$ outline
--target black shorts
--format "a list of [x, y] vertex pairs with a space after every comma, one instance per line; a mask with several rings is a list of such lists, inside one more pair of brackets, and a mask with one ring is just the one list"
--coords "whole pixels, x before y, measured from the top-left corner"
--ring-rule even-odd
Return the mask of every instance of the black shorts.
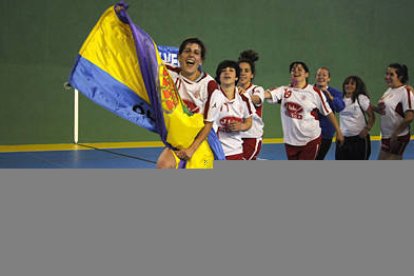
[[404, 152], [406, 147], [410, 141], [410, 132], [406, 135], [397, 137], [397, 140], [392, 143], [390, 138], [387, 138], [381, 139], [381, 149], [382, 151], [397, 155], [402, 156]]

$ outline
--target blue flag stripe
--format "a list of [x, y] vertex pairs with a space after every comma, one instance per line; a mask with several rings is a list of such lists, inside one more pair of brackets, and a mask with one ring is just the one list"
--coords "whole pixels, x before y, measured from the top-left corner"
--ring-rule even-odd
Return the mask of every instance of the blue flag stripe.
[[137, 125], [153, 132], [157, 132], [151, 106], [137, 95], [129, 88], [115, 79], [110, 75], [83, 57], [79, 56], [74, 69], [70, 77], [69, 82], [86, 96], [94, 102], [123, 118]]

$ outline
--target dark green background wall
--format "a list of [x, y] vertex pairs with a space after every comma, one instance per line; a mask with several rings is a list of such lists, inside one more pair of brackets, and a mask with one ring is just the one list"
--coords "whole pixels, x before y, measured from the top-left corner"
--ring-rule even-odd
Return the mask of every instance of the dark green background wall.
[[[148, 32], [159, 45], [177, 46], [186, 37], [197, 36], [204, 40], [208, 48], [205, 70], [213, 73], [218, 62], [224, 59], [236, 59], [240, 51], [249, 48], [255, 49], [260, 55], [257, 67], [256, 83], [267, 87], [285, 84], [289, 81], [288, 64], [294, 60], [303, 60], [310, 66], [313, 82], [315, 70], [322, 65], [330, 67], [332, 75], [332, 86], [340, 87], [344, 78], [352, 74], [357, 74], [365, 80], [375, 103], [386, 88], [383, 79], [386, 66], [392, 62], [406, 63], [413, 77], [414, 69], [414, 42], [412, 17], [414, 0], [367, 0], [363, 1], [349, 0], [291, 0], [287, 1], [265, 0], [196, 0], [188, 1], [168, 0], [146, 1], [129, 0], [129, 12], [134, 22]], [[89, 32], [103, 11], [115, 2], [104, 0], [21, 0], [17, 1], [1, 0], [0, 19], [0, 133], [0, 144], [57, 143], [73, 142], [73, 93], [63, 89], [63, 84], [67, 79], [78, 51]], [[159, 140], [157, 136], [115, 116], [81, 96], [80, 105], [80, 138], [81, 142]], [[282, 137], [278, 106], [265, 104], [265, 138]], [[373, 135], [379, 134], [377, 122]]]

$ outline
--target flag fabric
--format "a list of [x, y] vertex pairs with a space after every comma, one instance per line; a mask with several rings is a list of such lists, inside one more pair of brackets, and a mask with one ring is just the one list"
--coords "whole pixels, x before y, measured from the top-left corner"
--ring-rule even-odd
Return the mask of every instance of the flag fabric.
[[[174, 150], [189, 147], [204, 124], [202, 114], [191, 114], [182, 102], [174, 83], [159, 54], [157, 46], [149, 35], [133, 23], [126, 11], [127, 5], [121, 1], [107, 9], [100, 18], [83, 44], [69, 78], [69, 83], [92, 101], [121, 117], [147, 130], [158, 133], [161, 139], [166, 146]], [[180, 162], [179, 167], [184, 168], [213, 168], [213, 159], [220, 160], [225, 159], [221, 145], [213, 130], [207, 140], [203, 142], [194, 154], [192, 158], [186, 162]]]

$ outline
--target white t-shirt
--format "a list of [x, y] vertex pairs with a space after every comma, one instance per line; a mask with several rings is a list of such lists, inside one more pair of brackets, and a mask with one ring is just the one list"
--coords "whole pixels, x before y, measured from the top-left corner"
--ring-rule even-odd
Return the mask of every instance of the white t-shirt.
[[[404, 119], [403, 117], [405, 112], [409, 110], [413, 110], [414, 106], [414, 97], [411, 91], [410, 91], [404, 86], [397, 88], [388, 88], [379, 101], [385, 103], [385, 115], [381, 115], [381, 121], [380, 125], [382, 138], [390, 138], [392, 134], [396, 128]], [[403, 136], [409, 134], [409, 127], [408, 127], [398, 135]]]
[[169, 65], [167, 65], [168, 70], [176, 86], [182, 100], [191, 112], [204, 114], [204, 121], [213, 122], [217, 119], [219, 108], [225, 100], [225, 97], [218, 87], [218, 85], [214, 79], [209, 75], [203, 72], [201, 74], [199, 78], [194, 81], [189, 80], [180, 74], [180, 68]]
[[362, 113], [361, 107], [365, 111], [369, 110], [370, 104], [370, 100], [367, 96], [363, 95], [359, 95], [358, 97], [360, 105], [358, 105], [358, 101], [356, 98], [354, 103], [351, 98], [342, 98], [345, 104], [345, 108], [339, 113], [340, 124], [340, 128], [344, 136], [348, 137], [353, 136], [359, 135], [359, 134], [363, 129], [366, 125], [363, 112]]
[[226, 156], [234, 155], [243, 153], [242, 140], [241, 136], [241, 132], [230, 132], [226, 131], [229, 123], [234, 122], [243, 122], [244, 119], [251, 117], [253, 113], [251, 101], [244, 95], [240, 95], [236, 88], [235, 98], [231, 100], [225, 97], [226, 100], [220, 109], [218, 118], [216, 122], [217, 126], [217, 134], [223, 148], [223, 150]]
[[272, 98], [267, 100], [270, 103], [281, 103], [281, 118], [285, 143], [294, 146], [302, 146], [315, 139], [321, 135], [321, 130], [318, 118], [318, 111], [325, 116], [332, 112], [332, 111], [323, 94], [320, 90], [308, 84], [305, 88], [297, 88], [286, 86], [282, 86], [270, 91]]
[[241, 133], [241, 137], [244, 138], [254, 138], [261, 139], [263, 135], [264, 121], [263, 123], [262, 117], [263, 107], [264, 95], [264, 91], [263, 87], [252, 84], [243, 94], [251, 100], [251, 95], [256, 95], [261, 99], [261, 103], [257, 105], [252, 103], [254, 107], [252, 122], [252, 127], [248, 130]]

